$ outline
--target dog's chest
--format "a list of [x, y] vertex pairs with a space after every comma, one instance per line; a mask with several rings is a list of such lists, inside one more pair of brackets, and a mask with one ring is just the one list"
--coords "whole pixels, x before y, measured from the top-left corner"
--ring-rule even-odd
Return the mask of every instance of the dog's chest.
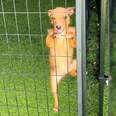
[[67, 38], [59, 38], [61, 39], [57, 38], [56, 38], [54, 42], [55, 42], [54, 47], [54, 51], [57, 57], [58, 56], [67, 56], [72, 54], [72, 50], [74, 50], [69, 46], [69, 42]]

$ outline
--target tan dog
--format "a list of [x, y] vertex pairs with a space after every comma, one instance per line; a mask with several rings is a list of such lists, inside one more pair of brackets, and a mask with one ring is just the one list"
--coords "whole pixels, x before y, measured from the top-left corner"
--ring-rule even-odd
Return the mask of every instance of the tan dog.
[[58, 84], [63, 77], [67, 74], [69, 74], [73, 76], [76, 76], [76, 61], [77, 60], [73, 59], [74, 48], [76, 47], [75, 28], [70, 26], [69, 27], [70, 21], [70, 16], [73, 15], [74, 11], [74, 8], [72, 7], [66, 8], [58, 7], [54, 9], [48, 11], [48, 14], [50, 18], [51, 22], [53, 26], [53, 28], [49, 30], [46, 40], [46, 44], [50, 51], [49, 56], [50, 67], [50, 71], [51, 87], [54, 99], [54, 109], [52, 109], [56, 112], [58, 112], [58, 97], [57, 88]]

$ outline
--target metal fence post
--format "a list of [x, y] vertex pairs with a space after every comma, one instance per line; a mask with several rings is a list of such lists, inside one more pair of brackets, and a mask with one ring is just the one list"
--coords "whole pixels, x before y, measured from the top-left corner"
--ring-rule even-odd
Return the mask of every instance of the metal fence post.
[[86, 105], [86, 90], [87, 92], [86, 87], [86, 0], [76, 0], [76, 23], [77, 39], [77, 65], [78, 63], [77, 68], [78, 75], [77, 73], [78, 79], [78, 83], [77, 81], [78, 85], [78, 116], [87, 116]]
[[106, 4], [107, 0], [101, 0], [101, 23], [100, 27], [101, 25], [100, 30], [100, 65], [99, 69], [100, 67], [99, 78], [100, 82], [99, 85], [99, 116], [103, 116], [103, 102], [104, 88], [104, 78], [105, 80], [104, 75], [104, 64], [105, 60], [104, 62], [105, 58], [104, 60], [105, 51], [104, 53], [105, 47], [104, 43], [105, 39], [105, 34], [106, 20]]
[[[103, 107], [104, 90], [104, 86], [106, 79], [104, 76], [105, 76], [109, 77], [107, 78], [109, 82], [109, 83], [110, 84], [111, 75], [111, 72], [110, 69], [111, 71], [110, 67], [111, 69], [110, 62], [110, 55], [111, 57], [110, 48], [110, 42], [111, 44], [110, 40], [111, 42], [110, 38], [111, 40], [110, 32], [110, 30], [111, 32], [110, 27], [111, 29], [110, 24], [111, 26], [110, 22], [111, 18], [110, 20], [110, 12], [111, 14], [110, 9], [111, 5], [110, 4], [110, 0], [101, 0], [101, 23], [100, 38], [100, 65], [99, 80], [100, 80], [99, 87], [99, 116], [103, 116], [103, 109], [104, 105]], [[108, 107], [109, 112], [107, 113], [110, 114], [110, 111]], [[109, 87], [110, 88], [110, 85], [109, 86]], [[110, 95], [110, 91], [109, 93]], [[109, 95], [108, 96], [109, 98]], [[110, 105], [109, 106], [110, 108]], [[111, 89], [108, 90], [111, 91], [109, 90]]]
[[111, 83], [112, 79], [111, 70], [111, 46], [112, 32], [112, 9], [113, 11], [112, 5], [112, 1], [114, 0], [108, 0], [109, 4], [108, 5], [108, 16], [109, 14], [108, 21], [108, 33], [109, 31], [108, 35], [108, 39], [109, 45], [108, 43], [109, 49], [109, 87], [108, 100], [108, 116], [111, 116]]

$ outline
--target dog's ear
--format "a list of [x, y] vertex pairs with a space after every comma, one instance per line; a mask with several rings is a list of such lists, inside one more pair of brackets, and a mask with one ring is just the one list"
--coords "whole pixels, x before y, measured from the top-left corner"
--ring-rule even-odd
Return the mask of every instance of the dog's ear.
[[73, 15], [75, 11], [75, 7], [69, 7], [66, 9], [69, 16]]
[[70, 47], [75, 48], [76, 48], [76, 41], [77, 43], [76, 38], [71, 38], [70, 37], [69, 42]]
[[51, 9], [49, 10], [48, 11], [48, 15], [50, 18], [53, 14], [53, 10]]

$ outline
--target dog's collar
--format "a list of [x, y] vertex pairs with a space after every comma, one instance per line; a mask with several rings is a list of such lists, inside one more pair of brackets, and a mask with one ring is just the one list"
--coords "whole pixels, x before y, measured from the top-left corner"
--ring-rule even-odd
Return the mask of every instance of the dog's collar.
[[53, 37], [56, 38], [73, 38], [74, 34], [73, 36], [72, 32], [70, 32], [66, 34], [59, 34], [53, 33]]
[[55, 38], [60, 38], [58, 39], [63, 38], [67, 38], [67, 35], [61, 34], [57, 35], [59, 34], [53, 34], [54, 39]]

